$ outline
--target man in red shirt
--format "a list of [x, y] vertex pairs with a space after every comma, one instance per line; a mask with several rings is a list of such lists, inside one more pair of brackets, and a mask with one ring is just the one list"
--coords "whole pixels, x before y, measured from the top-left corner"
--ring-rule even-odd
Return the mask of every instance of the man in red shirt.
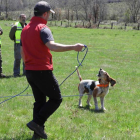
[[[44, 130], [44, 125], [49, 116], [53, 114], [60, 105], [62, 101], [62, 98], [58, 83], [55, 77], [52, 72], [53, 70], [52, 56], [50, 52], [50, 51], [61, 52], [73, 50], [77, 51], [81, 51], [84, 46], [84, 45], [79, 43], [74, 45], [67, 45], [55, 43], [54, 40], [53, 36], [50, 29], [46, 26], [47, 22], [48, 19], [51, 12], [54, 13], [54, 11], [53, 11], [48, 3], [44, 1], [40, 1], [35, 5], [34, 10], [34, 16], [31, 20], [29, 24], [22, 30], [21, 37], [21, 53], [24, 61], [26, 73], [26, 77], [32, 89], [35, 100], [33, 111], [33, 120], [27, 124], [28, 128], [34, 131], [34, 135], [33, 138], [42, 138], [47, 139], [47, 135]], [[46, 101], [46, 97], [50, 98], [48, 99], [50, 100]]]

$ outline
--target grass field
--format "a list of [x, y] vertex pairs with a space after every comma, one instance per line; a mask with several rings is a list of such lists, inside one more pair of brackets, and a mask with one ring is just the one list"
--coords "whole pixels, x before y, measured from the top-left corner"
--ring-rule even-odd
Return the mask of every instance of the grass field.
[[[83, 97], [83, 108], [78, 108], [78, 97], [64, 97], [60, 108], [47, 120], [45, 130], [48, 135], [48, 140], [140, 140], [140, 72], [140, 31], [128, 30], [90, 29], [86, 29], [51, 27], [55, 41], [55, 42], [67, 44], [74, 44], [78, 42], [86, 44], [88, 47], [88, 53], [83, 63], [83, 66], [79, 68], [81, 74], [83, 79], [92, 79], [97, 80], [97, 75], [99, 68], [102, 68], [108, 72], [112, 78], [116, 79], [117, 83], [115, 87], [110, 87], [109, 93], [105, 99], [105, 106], [107, 110], [104, 112], [95, 112], [93, 101], [91, 102], [93, 106], [89, 108], [86, 104], [86, 96]], [[18, 96], [0, 105], [0, 140], [30, 140], [32, 136], [33, 132], [26, 127], [26, 123], [32, 120], [33, 96]], [[2, 47], [3, 69], [3, 73], [10, 77], [8, 78], [0, 79], [0, 96], [13, 96], [23, 91], [28, 85], [25, 77], [24, 76], [17, 78], [12, 77], [13, 73], [13, 64], [14, 60], [13, 53], [13, 43], [9, 38], [10, 25], [13, 21], [0, 21], [0, 25], [5, 33], [1, 36], [3, 45]], [[78, 65], [77, 60], [77, 52], [73, 51], [60, 53], [52, 52], [54, 67], [54, 73], [60, 84], [67, 76], [75, 70], [75, 66]], [[78, 75], [75, 73], [61, 85], [61, 91], [63, 96], [68, 95], [78, 95], [77, 87], [79, 82]], [[22, 95], [32, 94], [30, 86]], [[81, 52], [79, 58], [81, 61], [85, 52]], [[0, 98], [0, 102], [1, 102], [8, 98]], [[22, 66], [21, 68], [21, 75], [22, 73]]]

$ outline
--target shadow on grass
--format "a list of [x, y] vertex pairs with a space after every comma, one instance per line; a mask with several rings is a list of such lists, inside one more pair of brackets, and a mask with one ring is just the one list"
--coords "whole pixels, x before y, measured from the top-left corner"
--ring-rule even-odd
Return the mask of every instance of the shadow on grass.
[[88, 105], [84, 106], [86, 107], [79, 107], [78, 105], [78, 108], [85, 110], [89, 110], [90, 112], [99, 113], [105, 113], [105, 111], [101, 109], [100, 110], [90, 109], [92, 108]]
[[18, 78], [26, 76], [24, 75], [20, 75], [15, 77], [12, 75], [6, 75], [6, 77], [2, 78], [1, 76], [0, 79], [5, 79], [14, 78]]

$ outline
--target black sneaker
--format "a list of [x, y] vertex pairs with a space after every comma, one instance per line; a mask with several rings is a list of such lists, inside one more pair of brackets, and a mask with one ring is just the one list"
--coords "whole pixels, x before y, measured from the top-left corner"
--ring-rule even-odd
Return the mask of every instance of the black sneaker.
[[47, 139], [47, 135], [44, 130], [41, 126], [32, 121], [28, 123], [27, 126], [27, 127], [36, 133], [42, 138]]
[[19, 73], [18, 75], [14, 75], [15, 79], [17, 77], [20, 77]]
[[34, 132], [32, 139], [33, 140], [40, 140], [41, 138], [39, 135]]
[[1, 73], [0, 76], [0, 78], [5, 78], [6, 76], [5, 75]]

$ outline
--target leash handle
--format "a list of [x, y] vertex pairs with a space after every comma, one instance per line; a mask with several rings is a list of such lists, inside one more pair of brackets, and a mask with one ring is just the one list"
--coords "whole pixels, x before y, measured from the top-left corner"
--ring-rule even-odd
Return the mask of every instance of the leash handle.
[[84, 45], [85, 48], [87, 48], [87, 45]]
[[77, 61], [79, 64], [79, 66], [82, 66], [82, 63], [84, 60], [88, 51], [88, 49], [87, 45], [84, 45], [84, 49], [83, 49], [79, 52], [84, 52], [86, 50], [85, 56], [84, 56], [82, 61], [80, 63], [79, 58], [79, 53], [78, 51], [77, 57]]
[[86, 48], [87, 50], [87, 45], [84, 45], [84, 49], [81, 50], [81, 52], [85, 51]]

